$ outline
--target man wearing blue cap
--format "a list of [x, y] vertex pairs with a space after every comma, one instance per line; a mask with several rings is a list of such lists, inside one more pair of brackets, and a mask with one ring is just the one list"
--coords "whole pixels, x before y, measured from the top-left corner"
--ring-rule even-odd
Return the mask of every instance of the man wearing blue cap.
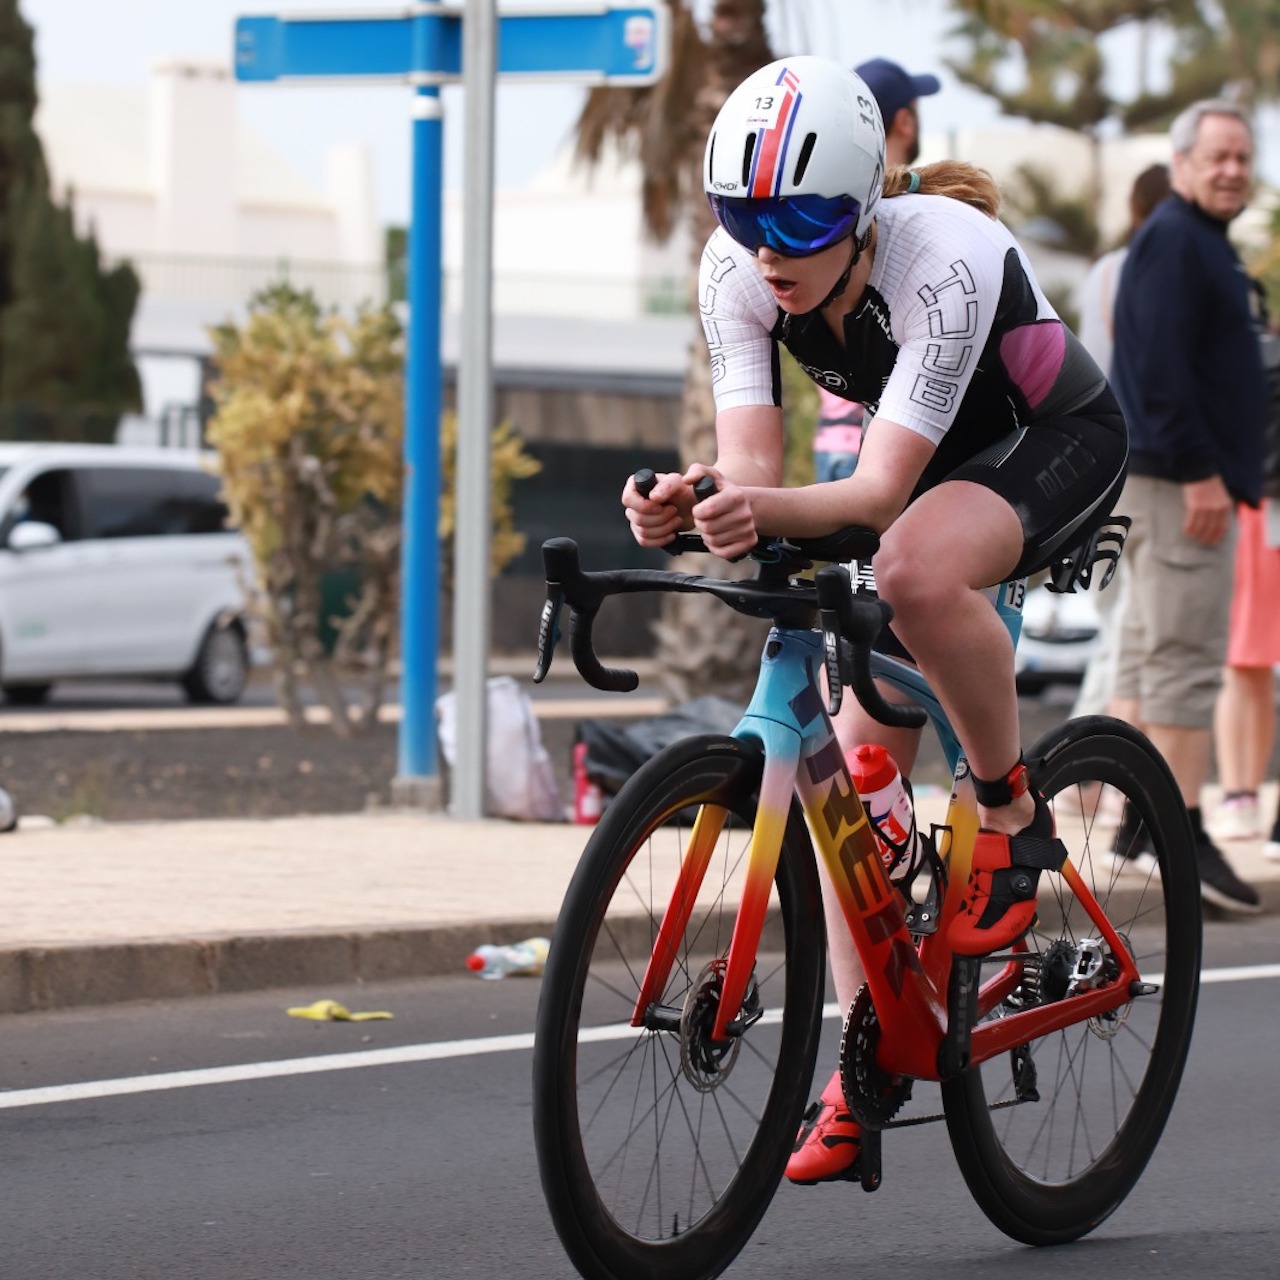
[[[876, 57], [853, 68], [870, 89], [879, 106], [885, 129], [887, 167], [913, 164], [920, 152], [920, 127], [916, 104], [917, 98], [936, 94], [940, 88], [938, 77], [928, 74], [912, 75], [890, 60]], [[819, 413], [814, 441], [815, 477], [819, 481], [840, 479], [852, 473], [860, 450], [864, 415], [862, 406], [819, 388]]]
[[916, 104], [918, 98], [935, 94], [940, 90], [940, 82], [936, 76], [929, 74], [911, 75], [898, 64], [883, 58], [874, 58], [853, 68], [868, 85], [880, 108], [885, 130], [887, 167], [914, 163], [920, 152], [920, 130]]

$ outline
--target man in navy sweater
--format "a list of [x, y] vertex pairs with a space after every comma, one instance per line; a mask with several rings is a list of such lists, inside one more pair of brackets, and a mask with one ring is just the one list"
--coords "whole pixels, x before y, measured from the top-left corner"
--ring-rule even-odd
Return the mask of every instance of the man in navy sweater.
[[[1142, 727], [1168, 761], [1192, 817], [1204, 900], [1227, 910], [1252, 913], [1262, 909], [1257, 892], [1238, 878], [1204, 831], [1199, 798], [1209, 774], [1213, 710], [1226, 654], [1232, 585], [1236, 502], [1259, 503], [1267, 400], [1255, 293], [1227, 236], [1227, 227], [1248, 203], [1254, 155], [1253, 127], [1240, 107], [1228, 101], [1200, 101], [1184, 111], [1171, 126], [1173, 194], [1158, 206], [1133, 239], [1117, 288], [1112, 384], [1126, 415], [1130, 440], [1129, 477], [1116, 509], [1134, 520], [1125, 551], [1131, 592], [1120, 639], [1114, 711]], [[1141, 869], [1150, 865], [1150, 850], [1130, 810], [1117, 833], [1116, 856]]]

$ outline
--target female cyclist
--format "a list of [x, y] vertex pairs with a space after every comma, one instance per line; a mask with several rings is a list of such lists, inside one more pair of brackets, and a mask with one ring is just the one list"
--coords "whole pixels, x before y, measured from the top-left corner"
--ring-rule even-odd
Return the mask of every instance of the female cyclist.
[[[888, 644], [920, 665], [950, 717], [971, 768], [981, 824], [963, 907], [948, 937], [959, 954], [980, 955], [1009, 947], [1033, 922], [1039, 870], [1059, 867], [1066, 856], [1043, 799], [1029, 792], [1021, 751], [1011, 640], [983, 588], [1039, 570], [1108, 512], [1123, 479], [1127, 447], [1124, 420], [1099, 368], [1053, 312], [1015, 239], [997, 219], [998, 192], [986, 173], [955, 162], [885, 172], [883, 124], [871, 92], [856, 74], [825, 58], [797, 57], [774, 62], [746, 79], [724, 103], [707, 142], [703, 183], [719, 225], [702, 254], [699, 294], [716, 395], [717, 464], [662, 475], [647, 499], [628, 481], [622, 501], [639, 545], [659, 547], [681, 529], [695, 528], [714, 553], [730, 558], [751, 548], [759, 535], [819, 536], [851, 524], [872, 526], [882, 537], [874, 568], [878, 592], [895, 610]], [[798, 488], [780, 488], [784, 445], [777, 345], [783, 344], [820, 385], [843, 388], [871, 411], [857, 470], [847, 478]], [[838, 1070], [807, 1115], [786, 1174], [797, 1183], [855, 1176], [860, 1131], [845, 1108]], [[889, 730], [847, 699], [837, 725], [841, 743], [883, 742], [907, 776], [915, 760], [919, 731]], [[845, 929], [832, 926], [832, 968], [841, 1005], [850, 1005], [863, 975]], [[719, 491], [698, 503], [691, 486], [708, 473]]]

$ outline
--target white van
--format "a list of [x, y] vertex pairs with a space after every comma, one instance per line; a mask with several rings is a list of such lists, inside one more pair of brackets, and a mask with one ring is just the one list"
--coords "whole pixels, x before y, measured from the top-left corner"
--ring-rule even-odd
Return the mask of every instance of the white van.
[[11, 703], [31, 705], [44, 700], [54, 682], [76, 678], [140, 677], [179, 680], [192, 702], [231, 703], [240, 698], [250, 664], [245, 613], [253, 562], [245, 538], [227, 527], [227, 514], [208, 455], [170, 449], [33, 443], [0, 445], [0, 685]]

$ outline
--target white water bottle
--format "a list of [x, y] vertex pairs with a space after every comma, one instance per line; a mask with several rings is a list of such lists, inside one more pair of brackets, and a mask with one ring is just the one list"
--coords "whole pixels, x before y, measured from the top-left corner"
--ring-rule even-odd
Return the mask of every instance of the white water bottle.
[[544, 967], [549, 949], [549, 940], [544, 937], [534, 937], [517, 943], [506, 945], [484, 944], [469, 955], [466, 962], [469, 970], [484, 979], [499, 979], [510, 975], [535, 976], [541, 973]]
[[923, 857], [922, 842], [916, 824], [912, 800], [895, 762], [887, 749], [878, 744], [861, 744], [847, 753], [846, 760], [855, 787], [871, 822], [884, 867], [892, 883], [900, 884], [909, 880]]

